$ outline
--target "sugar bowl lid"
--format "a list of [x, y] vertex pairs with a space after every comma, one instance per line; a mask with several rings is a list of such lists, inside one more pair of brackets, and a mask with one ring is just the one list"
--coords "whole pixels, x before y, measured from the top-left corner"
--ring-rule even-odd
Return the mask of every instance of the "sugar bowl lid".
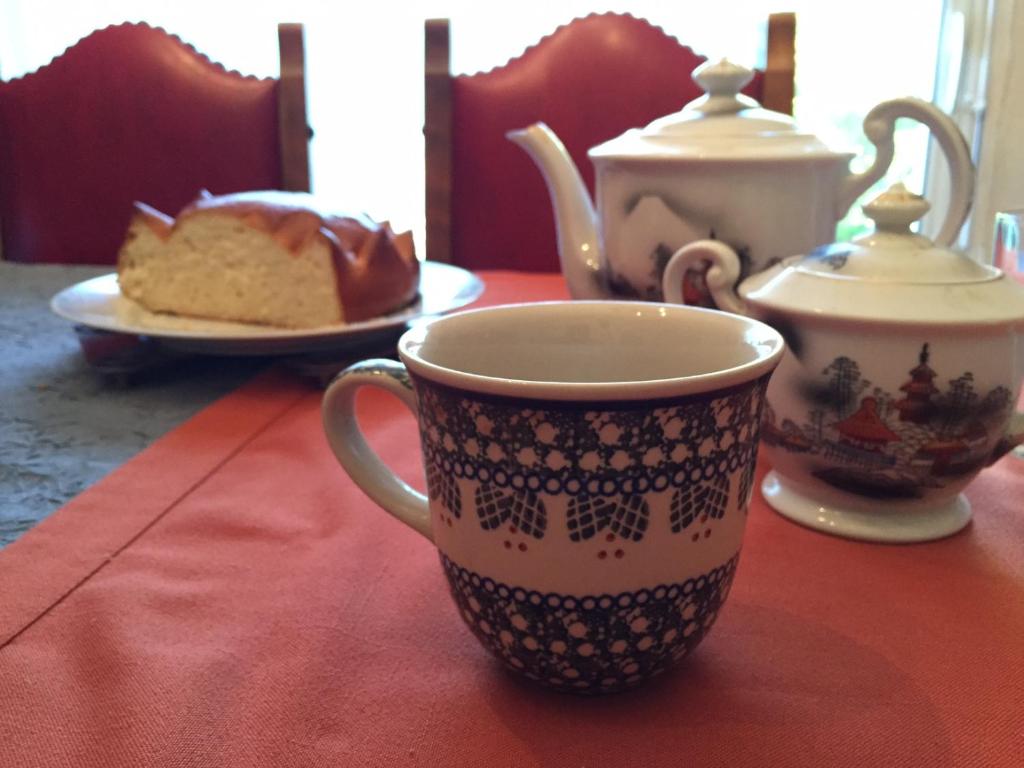
[[752, 304], [774, 309], [845, 319], [898, 321], [949, 324], [1024, 323], [1024, 288], [995, 267], [981, 264], [957, 251], [940, 247], [928, 238], [911, 232], [910, 225], [930, 210], [928, 202], [898, 183], [863, 207], [865, 214], [874, 221], [875, 231], [849, 242], [823, 246], [806, 255], [795, 256], [742, 282], [738, 292]]
[[752, 70], [724, 59], [716, 63], [706, 62], [694, 69], [692, 77], [706, 94], [685, 105], [681, 111], [656, 119], [645, 127], [631, 130], [590, 150], [587, 154], [594, 159], [666, 160], [671, 159], [743, 159], [793, 157], [831, 157], [847, 159], [853, 155], [833, 152], [816, 136], [800, 131], [790, 116], [763, 108], [757, 101], [740, 93], [753, 77]]

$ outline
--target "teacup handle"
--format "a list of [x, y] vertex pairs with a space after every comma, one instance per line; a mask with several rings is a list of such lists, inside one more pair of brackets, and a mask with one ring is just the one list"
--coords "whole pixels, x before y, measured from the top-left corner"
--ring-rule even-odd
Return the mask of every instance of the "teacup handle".
[[723, 242], [715, 240], [698, 240], [685, 245], [674, 253], [667, 264], [662, 279], [663, 294], [667, 303], [685, 304], [683, 293], [683, 280], [688, 269], [697, 269], [707, 264], [711, 264], [704, 278], [716, 306], [720, 309], [743, 315], [747, 314], [745, 305], [734, 291], [741, 272], [741, 262], [735, 251]]
[[841, 180], [837, 200], [836, 219], [840, 219], [860, 196], [886, 173], [894, 157], [894, 136], [896, 120], [900, 118], [912, 118], [927, 126], [938, 143], [948, 162], [951, 182], [948, 208], [941, 228], [934, 241], [942, 247], [954, 244], [970, 209], [974, 190], [974, 169], [966, 139], [952, 118], [934, 105], [919, 98], [907, 97], [885, 101], [875, 106], [864, 119], [863, 128], [866, 136], [876, 148], [875, 160], [864, 173], [850, 174]]
[[386, 511], [432, 541], [432, 527], [427, 497], [415, 490], [396, 475], [367, 443], [357, 421], [355, 411], [355, 394], [362, 386], [374, 386], [396, 395], [415, 415], [417, 411], [417, 400], [407, 369], [402, 363], [385, 359], [373, 359], [353, 364], [338, 374], [327, 388], [322, 401], [322, 418], [327, 440], [338, 461], [354, 481], [369, 497]]

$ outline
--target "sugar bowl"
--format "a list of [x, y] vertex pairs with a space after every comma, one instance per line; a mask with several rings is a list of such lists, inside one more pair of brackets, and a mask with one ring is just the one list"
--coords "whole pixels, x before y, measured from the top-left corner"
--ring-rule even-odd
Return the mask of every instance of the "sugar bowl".
[[895, 542], [925, 541], [953, 534], [968, 524], [972, 510], [962, 491], [978, 472], [1024, 440], [1024, 415], [1014, 411], [1024, 374], [1024, 288], [995, 267], [983, 265], [910, 231], [910, 225], [928, 210], [928, 202], [898, 184], [863, 208], [875, 224], [875, 231], [851, 243], [832, 244], [789, 259], [740, 283], [737, 298], [726, 277], [714, 279], [724, 262], [713, 246], [688, 258], [712, 263], [709, 284], [718, 306], [757, 317], [783, 333], [789, 349], [769, 388], [762, 436], [765, 454], [773, 468], [761, 485], [766, 500], [779, 513], [806, 526], [849, 538]]

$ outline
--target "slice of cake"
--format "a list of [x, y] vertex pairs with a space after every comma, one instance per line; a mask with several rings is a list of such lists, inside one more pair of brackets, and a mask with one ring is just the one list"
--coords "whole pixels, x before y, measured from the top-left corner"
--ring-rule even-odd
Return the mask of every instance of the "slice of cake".
[[411, 233], [394, 234], [387, 222], [377, 223], [364, 216], [337, 216], [320, 211], [308, 193], [250, 192], [215, 197], [205, 192], [174, 219], [138, 202], [118, 259], [118, 281], [123, 295], [153, 312], [292, 328], [306, 328], [362, 321], [397, 310], [415, 300], [419, 286], [419, 265], [415, 256]]

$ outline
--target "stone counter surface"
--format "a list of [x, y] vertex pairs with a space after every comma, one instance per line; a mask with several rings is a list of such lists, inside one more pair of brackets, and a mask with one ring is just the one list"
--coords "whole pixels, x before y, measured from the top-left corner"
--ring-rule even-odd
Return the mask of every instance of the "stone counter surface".
[[111, 376], [87, 364], [71, 323], [53, 314], [49, 308], [50, 297], [67, 286], [110, 271], [109, 267], [26, 265], [0, 261], [0, 547], [10, 543], [35, 524], [170, 430], [221, 396], [233, 390], [266, 364], [265, 359], [190, 357], [140, 375]]

